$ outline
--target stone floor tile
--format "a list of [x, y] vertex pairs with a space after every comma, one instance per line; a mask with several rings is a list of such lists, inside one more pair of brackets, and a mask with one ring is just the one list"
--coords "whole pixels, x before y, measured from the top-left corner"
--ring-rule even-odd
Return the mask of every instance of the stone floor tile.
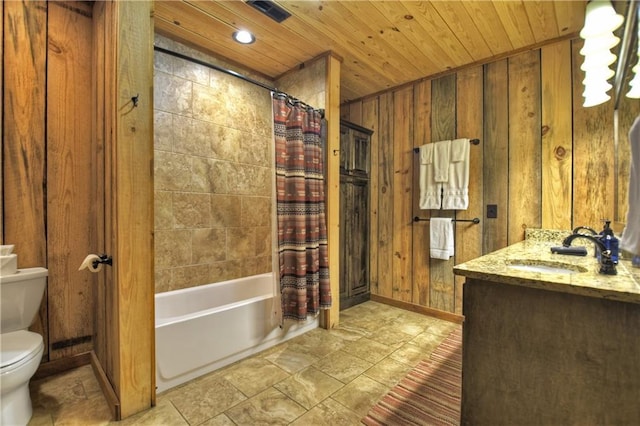
[[295, 374], [283, 381], [275, 385], [274, 387], [301, 405], [307, 410], [311, 408], [321, 401], [329, 396], [342, 387], [343, 383], [326, 374], [314, 367], [309, 367]]
[[361, 416], [331, 398], [328, 398], [314, 407], [305, 414], [292, 423], [291, 426], [351, 426], [360, 424]]
[[226, 414], [235, 424], [242, 425], [286, 425], [305, 413], [307, 410], [281, 392], [274, 388], [270, 388], [225, 412]]
[[337, 351], [316, 362], [313, 366], [325, 373], [345, 384], [351, 381], [373, 365], [373, 364], [369, 362], [343, 351]]
[[378, 400], [388, 392], [388, 387], [366, 376], [360, 376], [332, 395], [333, 399], [361, 416], [366, 415], [372, 406], [376, 404]]
[[241, 361], [227, 368], [221, 372], [221, 375], [235, 387], [248, 397], [253, 396], [263, 391], [273, 385], [289, 377], [288, 373], [264, 358], [252, 357]]

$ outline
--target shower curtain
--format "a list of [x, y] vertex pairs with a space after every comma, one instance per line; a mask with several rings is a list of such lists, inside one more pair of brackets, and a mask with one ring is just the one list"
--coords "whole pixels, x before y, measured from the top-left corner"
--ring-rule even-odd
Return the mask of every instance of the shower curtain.
[[320, 112], [280, 94], [273, 94], [275, 154], [277, 230], [277, 251], [279, 263], [279, 275], [282, 318], [300, 321], [305, 321], [308, 315], [315, 315], [322, 309], [328, 309], [332, 305], [329, 278], [325, 202], [324, 165], [322, 135], [322, 120]]

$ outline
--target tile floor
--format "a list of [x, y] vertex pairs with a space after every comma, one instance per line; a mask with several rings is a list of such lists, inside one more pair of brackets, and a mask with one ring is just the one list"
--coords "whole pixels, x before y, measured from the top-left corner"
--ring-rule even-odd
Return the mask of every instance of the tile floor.
[[[359, 425], [360, 420], [379, 399], [421, 360], [427, 358], [439, 343], [455, 328], [455, 324], [375, 302], [369, 301], [341, 312], [340, 328], [332, 330], [317, 329], [236, 363], [158, 395], [156, 407], [117, 423], [122, 426], [137, 425], [344, 425]], [[107, 425], [111, 423], [109, 410], [89, 365], [58, 375], [32, 382], [30, 386], [34, 410], [30, 425]]]

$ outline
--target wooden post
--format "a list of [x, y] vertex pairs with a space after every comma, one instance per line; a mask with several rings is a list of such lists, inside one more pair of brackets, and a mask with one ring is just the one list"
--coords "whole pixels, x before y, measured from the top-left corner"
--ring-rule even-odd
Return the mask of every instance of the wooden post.
[[332, 308], [324, 311], [321, 320], [321, 326], [327, 330], [336, 327], [339, 322], [339, 279], [340, 275], [339, 224], [340, 174], [339, 170], [340, 164], [340, 122], [340, 60], [330, 54], [327, 58], [326, 76], [326, 86], [325, 117], [328, 123], [327, 136], [327, 149], [328, 153], [327, 166], [327, 219], [328, 245], [332, 302]]

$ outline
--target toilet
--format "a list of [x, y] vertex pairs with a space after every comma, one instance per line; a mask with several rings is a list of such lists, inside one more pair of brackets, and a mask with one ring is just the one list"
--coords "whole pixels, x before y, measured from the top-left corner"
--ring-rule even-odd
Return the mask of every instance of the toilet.
[[6, 246], [1, 246], [0, 253], [0, 391], [0, 402], [1, 410], [0, 425], [27, 425], [32, 415], [32, 407], [29, 392], [29, 382], [39, 366], [44, 349], [42, 336], [28, 330], [40, 306], [46, 283], [47, 269], [38, 267], [34, 268], [18, 269], [11, 267], [16, 261], [7, 261], [7, 257], [12, 256]]

